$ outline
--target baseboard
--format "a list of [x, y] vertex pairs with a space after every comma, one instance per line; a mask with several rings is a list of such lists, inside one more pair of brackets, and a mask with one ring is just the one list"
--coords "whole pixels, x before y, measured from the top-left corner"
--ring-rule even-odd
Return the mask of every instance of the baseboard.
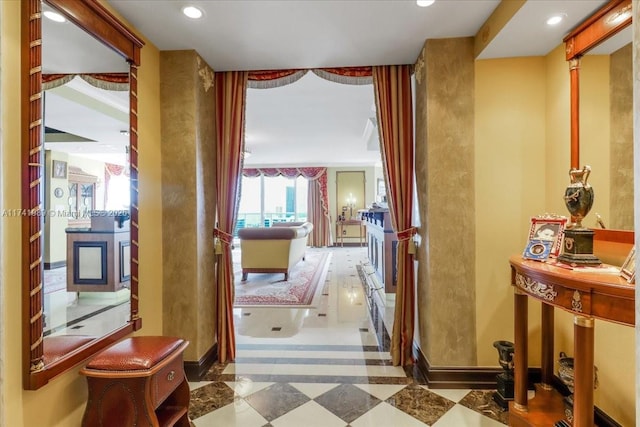
[[[499, 368], [453, 367], [437, 367], [431, 366], [419, 347], [414, 342], [413, 351], [417, 370], [424, 379], [430, 388], [436, 389], [441, 388], [447, 388], [458, 389], [462, 388], [477, 389], [496, 389], [496, 375], [503, 371]], [[604, 412], [600, 408], [594, 407], [594, 423], [599, 427], [623, 427]], [[529, 384], [532, 385], [541, 381], [541, 368], [529, 368], [528, 375]], [[569, 394], [569, 391], [557, 376], [554, 376], [553, 386], [563, 395]]]
[[414, 342], [414, 357], [419, 371], [426, 381], [429, 387], [436, 389], [442, 388], [461, 389], [496, 389], [496, 376], [503, 371], [499, 368], [473, 367], [431, 366], [421, 350], [420, 350]]
[[200, 359], [199, 361], [184, 361], [184, 368], [186, 376], [188, 381], [200, 381], [217, 359], [217, 343], [215, 343]]
[[595, 406], [594, 413], [594, 424], [600, 427], [622, 427], [622, 425], [617, 422], [612, 418], [605, 413], [599, 408]]
[[44, 270], [51, 270], [63, 267], [66, 267], [66, 260], [61, 260], [63, 261], [59, 261], [51, 263], [43, 263], [43, 266]]

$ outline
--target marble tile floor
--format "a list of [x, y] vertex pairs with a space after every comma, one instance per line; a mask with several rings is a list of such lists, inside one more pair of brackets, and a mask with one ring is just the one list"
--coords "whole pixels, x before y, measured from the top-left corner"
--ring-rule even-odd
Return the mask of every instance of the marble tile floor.
[[43, 332], [44, 336], [65, 335], [86, 335], [101, 336], [123, 325], [130, 316], [130, 292], [126, 289], [117, 292], [109, 293], [83, 293], [79, 295], [74, 292], [68, 292], [61, 290], [44, 295], [43, 304], [43, 312], [45, 324]]
[[[357, 266], [366, 262], [366, 247], [327, 248], [333, 252], [321, 301], [314, 307], [293, 309], [267, 308], [234, 309], [237, 357], [233, 363], [215, 364], [200, 382], [191, 382], [190, 417], [196, 427], [361, 427], [476, 426], [488, 427], [506, 425], [508, 416], [491, 399], [492, 391], [445, 389], [430, 389], [413, 369], [393, 366], [390, 360], [386, 327], [375, 329]], [[387, 308], [380, 311], [388, 316], [392, 311]]]

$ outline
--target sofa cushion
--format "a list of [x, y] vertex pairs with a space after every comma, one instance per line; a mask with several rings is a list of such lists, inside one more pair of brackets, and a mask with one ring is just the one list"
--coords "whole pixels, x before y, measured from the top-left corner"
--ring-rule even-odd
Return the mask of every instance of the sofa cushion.
[[307, 237], [313, 227], [312, 223], [305, 222], [307, 223], [281, 223], [284, 224], [292, 224], [288, 226], [260, 227], [256, 227], [240, 229], [238, 232], [238, 237], [242, 240], [289, 240]]

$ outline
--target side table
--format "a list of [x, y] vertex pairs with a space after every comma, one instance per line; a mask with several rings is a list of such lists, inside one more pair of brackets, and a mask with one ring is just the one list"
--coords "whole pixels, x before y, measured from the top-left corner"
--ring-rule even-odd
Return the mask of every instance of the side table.
[[190, 396], [188, 384], [183, 367], [183, 352], [189, 342], [179, 338], [159, 336], [141, 336], [127, 338], [95, 355], [79, 373], [87, 377], [89, 396], [82, 422], [82, 427], [103, 426], [150, 426], [157, 427], [172, 426], [189, 427], [188, 410]]

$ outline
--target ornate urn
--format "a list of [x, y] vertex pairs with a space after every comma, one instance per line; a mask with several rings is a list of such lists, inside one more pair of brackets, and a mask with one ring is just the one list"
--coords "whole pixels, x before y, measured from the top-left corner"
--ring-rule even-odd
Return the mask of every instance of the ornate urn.
[[514, 376], [513, 378], [514, 364], [513, 358], [514, 352], [514, 343], [507, 341], [500, 340], [493, 343], [493, 346], [497, 349], [499, 358], [498, 360], [500, 365], [504, 371], [496, 376], [497, 384], [497, 390], [493, 395], [494, 401], [500, 405], [505, 410], [508, 406], [508, 401], [514, 399]]
[[569, 171], [570, 179], [570, 185], [566, 188], [564, 198], [566, 206], [575, 222], [572, 228], [579, 229], [583, 229], [582, 220], [590, 211], [593, 205], [594, 199], [594, 194], [593, 187], [587, 181], [591, 171], [590, 166], [586, 165], [581, 170], [573, 168]]
[[[565, 415], [570, 423], [573, 421], [573, 404], [574, 382], [574, 358], [567, 356], [564, 352], [560, 352], [558, 361], [559, 365], [558, 371], [558, 375], [560, 379], [568, 388], [571, 394], [568, 396], [564, 397]], [[595, 390], [598, 386], [597, 367], [594, 367], [594, 388]]]
[[573, 223], [565, 229], [564, 236], [563, 252], [558, 258], [559, 261], [573, 265], [598, 265], [602, 262], [593, 255], [593, 240], [594, 232], [591, 230], [582, 226], [582, 220], [588, 214], [592, 207], [594, 202], [594, 192], [592, 187], [587, 181], [591, 171], [591, 167], [586, 165], [581, 169], [572, 168], [569, 172], [570, 178], [570, 183], [565, 191], [564, 200], [567, 208], [571, 215]]

